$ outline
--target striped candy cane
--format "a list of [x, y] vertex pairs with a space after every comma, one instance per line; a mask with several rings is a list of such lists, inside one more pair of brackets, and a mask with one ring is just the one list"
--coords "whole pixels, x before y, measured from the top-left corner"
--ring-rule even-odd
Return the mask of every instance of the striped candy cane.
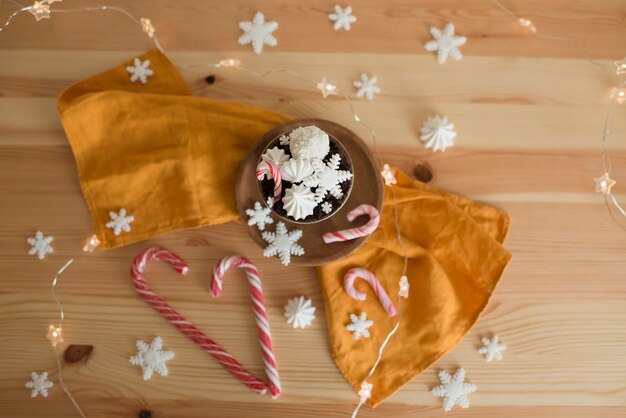
[[361, 300], [366, 300], [366, 294], [357, 290], [354, 286], [355, 280], [360, 277], [366, 280], [377, 296], [382, 306], [390, 317], [395, 316], [397, 312], [390, 298], [374, 274], [370, 271], [364, 268], [357, 267], [349, 270], [344, 276], [344, 288], [348, 295], [354, 299]]
[[365, 225], [359, 227], [333, 232], [325, 233], [322, 238], [326, 244], [356, 239], [358, 238], [367, 236], [373, 233], [379, 225], [380, 215], [376, 208], [367, 204], [362, 204], [348, 213], [347, 216], [348, 221], [352, 222], [358, 217], [362, 215], [368, 215], [370, 219]]
[[138, 253], [131, 266], [131, 276], [135, 290], [144, 299], [159, 313], [191, 340], [200, 346], [205, 351], [212, 356], [239, 380], [249, 388], [261, 394], [267, 393], [268, 385], [254, 376], [220, 346], [198, 329], [190, 322], [167, 304], [164, 299], [154, 292], [143, 277], [146, 264], [152, 260], [162, 260], [184, 277], [189, 271], [187, 264], [182, 259], [172, 252], [157, 247], [153, 247]]
[[273, 196], [274, 202], [278, 202], [280, 198], [282, 191], [282, 179], [279, 168], [272, 162], [268, 161], [261, 161], [258, 165], [256, 169], [256, 176], [259, 181], [263, 180], [266, 175], [268, 179], [273, 179], [274, 183], [274, 187]]
[[262, 349], [266, 375], [268, 379], [267, 385], [270, 393], [274, 399], [281, 395], [281, 389], [279, 376], [275, 357], [273, 351], [269, 320], [263, 301], [262, 285], [257, 268], [251, 261], [244, 257], [240, 256], [231, 256], [220, 259], [214, 268], [211, 284], [211, 294], [215, 297], [221, 296], [222, 292], [224, 274], [232, 267], [239, 267], [245, 271], [250, 287], [251, 296]]

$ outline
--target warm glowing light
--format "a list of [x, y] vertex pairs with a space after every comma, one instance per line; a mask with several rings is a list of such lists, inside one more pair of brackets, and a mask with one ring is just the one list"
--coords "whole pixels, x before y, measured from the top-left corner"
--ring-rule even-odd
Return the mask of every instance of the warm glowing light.
[[371, 397], [371, 392], [373, 387], [374, 386], [366, 381], [362, 382], [359, 392], [358, 393], [358, 394], [360, 398], [360, 402], [363, 403], [368, 399]]
[[100, 241], [95, 234], [88, 238], [83, 247], [83, 251], [86, 252], [93, 253], [95, 249], [99, 247], [100, 243]]
[[50, 6], [46, 2], [42, 1], [35, 1], [33, 5], [28, 9], [31, 14], [35, 17], [36, 21], [39, 21], [43, 19], [50, 19]]
[[381, 174], [384, 180], [386, 185], [389, 186], [395, 184], [397, 184], [397, 181], [393, 170], [392, 170], [388, 164], [384, 164], [383, 169], [381, 172]]
[[625, 89], [620, 89], [622, 90], [617, 91], [616, 96], [616, 100], [618, 104], [623, 104], [626, 100], [626, 93]]
[[400, 289], [399, 290], [399, 296], [406, 298], [408, 298], [410, 285], [409, 284], [407, 276], [403, 276], [400, 278], [399, 285]]
[[322, 81], [318, 83], [317, 82], [316, 88], [320, 90], [321, 91], [324, 98], [325, 98], [331, 95], [336, 95], [338, 94], [337, 89], [337, 87], [329, 80], [325, 77], [323, 77]]
[[594, 178], [595, 184], [595, 193], [601, 193], [604, 195], [611, 195], [611, 188], [617, 183], [612, 179], [610, 178], [608, 173], [605, 172], [601, 177]]
[[62, 330], [61, 327], [57, 327], [54, 325], [49, 325], [49, 330], [47, 336], [47, 337], [50, 341], [53, 347], [55, 347], [59, 344], [63, 342]]
[[519, 25], [525, 28], [530, 32], [532, 33], [536, 33], [538, 31], [537, 30], [532, 21], [528, 19], [524, 18], [519, 18], [518, 21]]
[[227, 58], [229, 59], [224, 59], [220, 61], [218, 65], [221, 67], [236, 67], [240, 66], [241, 62], [241, 60], [236, 58]]
[[149, 18], [140, 18], [140, 20], [143, 33], [144, 31], [150, 38], [154, 38], [155, 29]]
[[621, 75], [626, 74], [626, 58], [622, 59], [624, 60], [619, 61], [615, 61], [614, 63], [616, 67], [616, 73], [617, 75]]

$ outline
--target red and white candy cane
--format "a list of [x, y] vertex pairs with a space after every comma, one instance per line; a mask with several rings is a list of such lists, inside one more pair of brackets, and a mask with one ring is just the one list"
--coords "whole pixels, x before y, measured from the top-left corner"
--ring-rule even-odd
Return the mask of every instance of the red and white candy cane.
[[259, 181], [263, 179], [266, 175], [268, 179], [273, 179], [274, 183], [273, 198], [275, 203], [279, 201], [282, 191], [282, 178], [279, 169], [277, 165], [270, 161], [261, 161], [258, 165], [256, 169], [256, 176]]
[[224, 275], [231, 267], [239, 267], [245, 271], [250, 286], [251, 298], [261, 344], [266, 375], [268, 379], [268, 389], [273, 398], [278, 398], [281, 394], [281, 389], [279, 376], [275, 357], [273, 351], [269, 320], [263, 301], [263, 297], [262, 286], [258, 270], [254, 264], [246, 258], [241, 256], [230, 256], [219, 260], [214, 269], [210, 288], [212, 296], [219, 297], [222, 293]]
[[191, 340], [200, 346], [205, 351], [212, 356], [239, 380], [249, 388], [261, 394], [267, 393], [268, 385], [250, 373], [236, 360], [220, 346], [198, 329], [189, 321], [168, 305], [165, 300], [153, 291], [144, 278], [145, 266], [152, 260], [163, 260], [184, 277], [188, 272], [188, 266], [182, 259], [172, 252], [157, 247], [153, 247], [139, 253], [132, 263], [130, 272], [134, 287], [138, 294], [144, 299], [159, 313]]
[[326, 233], [322, 236], [323, 240], [326, 244], [356, 239], [358, 238], [367, 236], [373, 233], [379, 225], [380, 215], [377, 209], [373, 206], [366, 204], [362, 204], [348, 213], [347, 216], [348, 221], [352, 222], [358, 217], [364, 215], [368, 215], [370, 219], [365, 225], [359, 227], [333, 232]]
[[366, 294], [357, 290], [354, 286], [355, 280], [360, 277], [366, 280], [377, 296], [382, 306], [390, 317], [396, 316], [396, 308], [388, 295], [374, 274], [370, 271], [364, 268], [357, 267], [349, 270], [344, 276], [344, 288], [348, 295], [354, 299], [361, 300], [366, 300]]

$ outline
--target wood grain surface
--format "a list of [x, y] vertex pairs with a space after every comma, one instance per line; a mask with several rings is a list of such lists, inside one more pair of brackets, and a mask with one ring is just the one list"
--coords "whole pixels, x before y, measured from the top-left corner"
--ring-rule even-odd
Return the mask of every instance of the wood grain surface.
[[[374, 101], [355, 101], [357, 113], [377, 130], [385, 160], [409, 172], [421, 161], [432, 167], [435, 185], [498, 206], [513, 217], [506, 245], [514, 256], [485, 314], [455, 349], [378, 408], [361, 410], [362, 417], [589, 418], [626, 417], [626, 231], [615, 224], [600, 197], [593, 192], [593, 178], [601, 174], [599, 139], [611, 89], [616, 85], [614, 71], [588, 63], [575, 48], [530, 36], [488, 0], [352, 0], [358, 20], [351, 32], [335, 32], [326, 18], [335, 2], [260, 0], [221, 1], [155, 0], [105, 2], [68, 0], [53, 6], [67, 8], [106, 4], [125, 7], [139, 16], [151, 17], [162, 43], [197, 95], [253, 103], [301, 117], [320, 117], [344, 124], [367, 140], [366, 132], [353, 123], [345, 103], [333, 97], [324, 101], [318, 91], [285, 74], [260, 79], [227, 69], [210, 70], [189, 66], [235, 56], [257, 70], [288, 67], [316, 80], [327, 74], [348, 92], [361, 71], [377, 74], [382, 92]], [[29, 14], [20, 15], [0, 37], [0, 218], [0, 417], [78, 417], [59, 385], [51, 349], [44, 335], [59, 313], [48, 289], [55, 271], [70, 257], [80, 256], [62, 278], [58, 292], [66, 308], [65, 341], [96, 346], [88, 362], [64, 367], [65, 380], [89, 418], [136, 417], [141, 409], [151, 410], [153, 417], [349, 417], [357, 399], [330, 358], [322, 300], [314, 268], [294, 265], [284, 269], [277, 259], [265, 259], [242, 225], [231, 224], [182, 232], [116, 250], [82, 255], [80, 249], [92, 226], [78, 185], [74, 160], [56, 113], [55, 97], [65, 86], [136, 55], [151, 46], [143, 33], [124, 17], [107, 11], [99, 14], [55, 14], [50, 21], [35, 22]], [[193, 266], [188, 278], [180, 278], [163, 265], [150, 266], [148, 280], [171, 304], [258, 374], [263, 370], [245, 280], [234, 271], [222, 299], [212, 301], [207, 293], [213, 264], [219, 257], [238, 252], [255, 260], [261, 270], [285, 394], [277, 402], [254, 395], [160, 317], [134, 293], [128, 273], [131, 260], [138, 251], [154, 243], [176, 251]], [[590, 55], [607, 65], [626, 56], [626, 2], [622, 0], [510, 0], [505, 3], [519, 14], [531, 18], [542, 34], [567, 37], [587, 47]], [[428, 390], [437, 384], [436, 371], [462, 366], [479, 390], [470, 396], [472, 408], [445, 413]], [[160, 335], [177, 356], [170, 364], [170, 376], [143, 382], [139, 371], [128, 364], [136, 339]], [[256, 56], [236, 44], [238, 20], [249, 20], [257, 9], [279, 22], [278, 46]], [[440, 65], [423, 48], [430, 25], [440, 26], [453, 21], [459, 34], [469, 36], [462, 61]], [[451, 118], [459, 133], [455, 147], [438, 154], [424, 149], [417, 137], [424, 118], [437, 112]], [[616, 197], [626, 200], [626, 113], [623, 106], [616, 112], [610, 144]], [[290, 330], [282, 316], [285, 300], [300, 293], [312, 298], [320, 314], [310, 329]], [[482, 335], [496, 333], [510, 346], [501, 362], [487, 364], [475, 351]], [[27, 254], [26, 239], [38, 229], [54, 236], [55, 253], [42, 262]], [[31, 399], [24, 385], [32, 371], [50, 370], [56, 384], [48, 398]], [[0, 16], [7, 17], [14, 7], [2, 1]], [[203, 81], [208, 73], [217, 78], [211, 86]]]

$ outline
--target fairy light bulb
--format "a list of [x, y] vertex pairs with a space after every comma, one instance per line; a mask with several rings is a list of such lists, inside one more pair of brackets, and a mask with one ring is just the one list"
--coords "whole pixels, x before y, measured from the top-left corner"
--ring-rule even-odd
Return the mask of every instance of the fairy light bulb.
[[393, 171], [388, 164], [384, 164], [383, 169], [381, 172], [381, 174], [387, 186], [390, 186], [397, 183], [397, 181], [395, 175]]
[[614, 63], [616, 67], [616, 75], [622, 75], [626, 74], [626, 58], [622, 59], [624, 60], [619, 61], [615, 61]]
[[399, 285], [399, 296], [404, 298], [408, 298], [410, 285], [409, 286], [408, 277], [405, 275], [400, 278]]
[[50, 19], [50, 6], [44, 1], [35, 1], [33, 5], [27, 10], [35, 17], [36, 21], [39, 21], [43, 19]]
[[606, 171], [601, 177], [594, 178], [595, 184], [595, 193], [601, 193], [604, 195], [611, 195], [611, 188], [617, 183], [612, 179], [611, 179], [609, 175]]
[[338, 95], [337, 88], [330, 80], [329, 81], [326, 77], [322, 77], [324, 78], [318, 83], [317, 82], [316, 88], [320, 90], [321, 91], [324, 98], [326, 98], [331, 95]]
[[100, 243], [101, 243], [97, 236], [95, 234], [88, 238], [83, 247], [83, 251], [86, 252], [93, 253], [95, 249], [99, 247]]
[[518, 21], [519, 25], [525, 28], [530, 32], [532, 33], [536, 33], [538, 31], [537, 30], [532, 21], [528, 19], [524, 18], [519, 18]]
[[360, 398], [360, 402], [363, 403], [368, 399], [371, 398], [371, 393], [373, 386], [373, 384], [371, 384], [366, 381], [363, 381], [361, 385], [358, 395]]
[[150, 38], [154, 38], [155, 29], [150, 19], [148, 18], [143, 18], [143, 16], [140, 20], [142, 31], [147, 34]]
[[616, 100], [618, 104], [623, 104], [626, 99], [626, 93], [625, 89], [621, 89], [617, 91], [616, 96]]
[[57, 345], [63, 342], [62, 328], [51, 324], [48, 331], [47, 337], [50, 341], [53, 347], [57, 347]]
[[241, 60], [236, 58], [226, 58], [228, 59], [224, 59], [219, 62], [218, 66], [223, 67], [239, 67], [241, 63]]

